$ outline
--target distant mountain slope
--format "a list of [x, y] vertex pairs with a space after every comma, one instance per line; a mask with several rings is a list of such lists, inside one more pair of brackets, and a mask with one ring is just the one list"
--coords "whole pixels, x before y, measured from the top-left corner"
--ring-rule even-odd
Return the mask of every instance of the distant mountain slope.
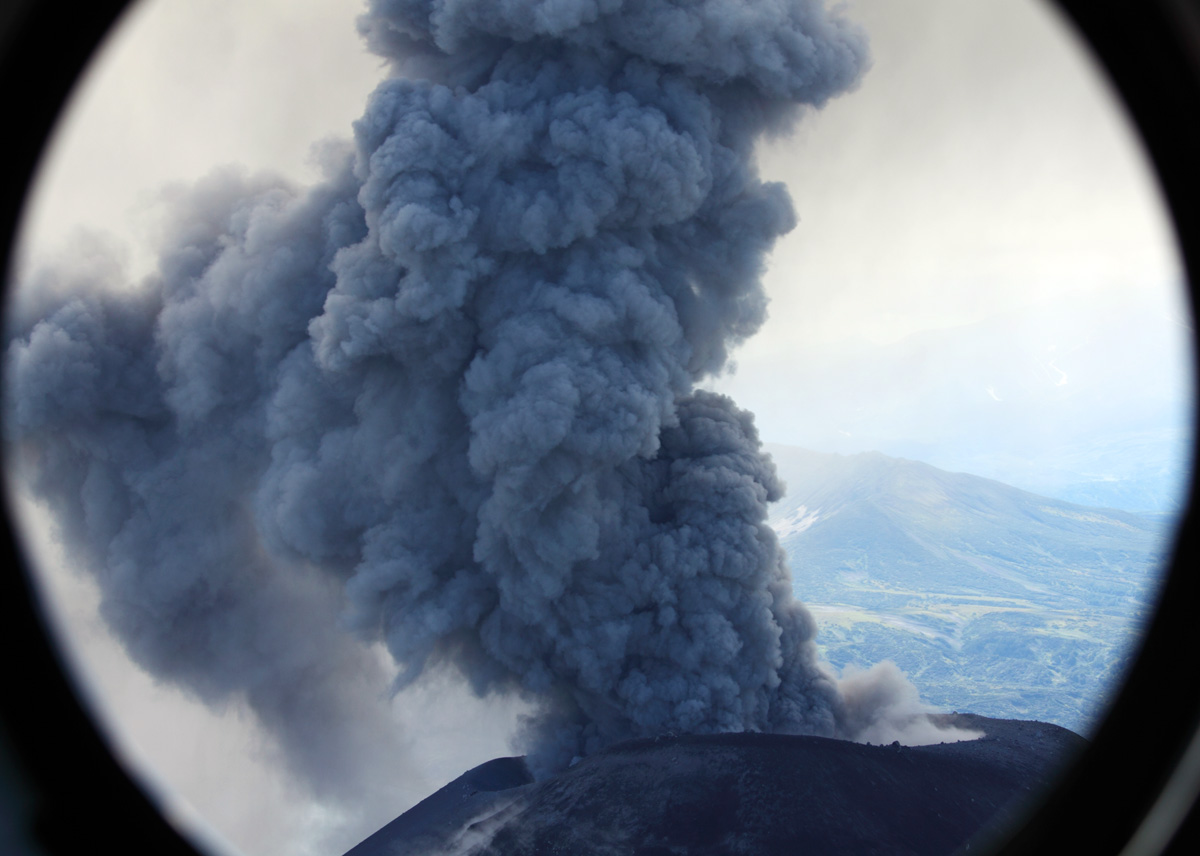
[[968, 708], [988, 715], [1045, 719], [1077, 730], [1085, 728], [1131, 652], [1140, 622], [1150, 610], [1158, 572], [1170, 550], [1164, 521], [1119, 511], [1075, 505], [1033, 494], [994, 481], [875, 453], [841, 456], [782, 446], [768, 447], [788, 487], [786, 497], [774, 507], [771, 521], [788, 553], [797, 594], [812, 607], [821, 628], [819, 639], [830, 661], [839, 667], [891, 658], [912, 677], [929, 701], [953, 708]]
[[[998, 721], [975, 716], [946, 717], [958, 726], [985, 732], [980, 740], [917, 747], [871, 746], [824, 738], [758, 734], [670, 736], [615, 745], [544, 781], [530, 782], [518, 759], [497, 759], [460, 777], [349, 851], [345, 856], [391, 856], [395, 854], [440, 854], [444, 856], [524, 856], [528, 854], [686, 854], [751, 853], [767, 856], [802, 853], [877, 853], [948, 856], [990, 823], [1002, 824], [1047, 782], [1061, 762], [1085, 743], [1078, 736], [1049, 724]], [[503, 765], [502, 776], [478, 774], [494, 765]]]

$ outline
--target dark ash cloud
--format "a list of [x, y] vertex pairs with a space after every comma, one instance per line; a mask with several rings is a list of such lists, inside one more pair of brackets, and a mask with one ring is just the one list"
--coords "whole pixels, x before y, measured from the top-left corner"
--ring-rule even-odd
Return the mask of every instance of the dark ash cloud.
[[398, 72], [375, 90], [349, 149], [326, 148], [326, 180], [307, 191], [225, 170], [177, 201], [154, 277], [133, 287], [104, 265], [40, 272], [11, 311], [6, 415], [9, 453], [35, 495], [54, 508], [65, 544], [101, 587], [103, 614], [138, 664], [212, 701], [244, 697], [308, 779], [335, 793], [381, 730], [361, 701], [382, 674], [359, 642], [383, 642], [401, 669], [400, 687], [431, 669], [455, 667], [481, 692], [517, 692], [541, 702], [525, 747], [547, 769], [621, 738], [661, 733], [765, 730], [844, 735], [861, 720], [817, 661], [812, 618], [793, 596], [784, 558], [765, 517], [782, 488], [745, 412], [694, 385], [724, 367], [729, 349], [759, 328], [767, 305], [760, 283], [765, 253], [795, 222], [786, 190], [757, 178], [753, 142], [855, 84], [866, 60], [862, 34], [814, 1], [778, 3], [557, 0], [518, 2], [376, 0], [359, 23], [368, 44]]

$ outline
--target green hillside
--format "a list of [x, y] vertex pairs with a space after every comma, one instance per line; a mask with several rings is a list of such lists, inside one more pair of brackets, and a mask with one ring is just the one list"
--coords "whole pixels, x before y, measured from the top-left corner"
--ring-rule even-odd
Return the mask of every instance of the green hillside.
[[789, 557], [796, 591], [818, 618], [822, 650], [836, 668], [892, 659], [913, 679], [927, 701], [940, 707], [999, 717], [1039, 719], [1086, 731], [1135, 648], [1141, 623], [1150, 612], [1159, 573], [1169, 552], [1170, 528], [1163, 519], [1072, 504], [1029, 493], [995, 481], [873, 453], [847, 456], [817, 453], [786, 446], [768, 446], [789, 489], [770, 519]]

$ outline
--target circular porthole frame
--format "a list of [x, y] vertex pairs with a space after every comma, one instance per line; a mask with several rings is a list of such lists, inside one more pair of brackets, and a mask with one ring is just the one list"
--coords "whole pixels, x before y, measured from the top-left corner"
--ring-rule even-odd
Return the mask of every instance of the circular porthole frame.
[[[1065, 770], [1058, 785], [1021, 825], [994, 842], [1000, 856], [1073, 853], [1134, 855], [1199, 853], [1200, 729], [1200, 576], [1186, 569], [1197, 567], [1196, 484], [1193, 473], [1189, 506], [1178, 534], [1172, 567], [1137, 659], [1086, 752]], [[78, 698], [45, 626], [6, 510], [0, 522], [6, 568], [0, 574], [0, 649], [9, 655], [6, 688], [0, 695], [0, 845], [16, 846], [18, 856], [64, 856], [119, 845], [125, 852], [175, 856], [197, 856], [197, 851], [163, 816], [159, 807], [122, 768]], [[1091, 45], [1138, 128], [1152, 160], [1171, 213], [1188, 280], [1193, 319], [1200, 264], [1200, 0], [1057, 0], [1056, 4]], [[6, 271], [26, 192], [60, 109], [96, 48], [129, 0], [53, 4], [36, 0], [7, 0], [0, 8], [0, 100], [8, 119], [4, 137], [9, 168], [0, 172], [0, 270]]]

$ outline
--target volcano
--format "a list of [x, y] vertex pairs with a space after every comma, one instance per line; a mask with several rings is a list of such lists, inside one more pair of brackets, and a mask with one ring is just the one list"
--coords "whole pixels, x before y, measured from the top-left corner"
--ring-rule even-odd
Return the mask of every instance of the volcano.
[[1082, 737], [1062, 727], [1041, 722], [992, 719], [966, 713], [932, 716], [938, 723], [983, 732], [979, 739], [921, 746], [871, 745], [820, 737], [754, 733], [669, 736], [623, 742], [579, 761], [560, 774], [536, 782], [521, 757], [495, 759], [465, 773], [350, 850], [345, 856], [390, 856], [394, 854], [460, 854], [474, 856], [531, 856], [535, 854], [690, 856], [743, 853], [765, 856], [804, 854], [949, 854], [1017, 819], [1052, 781], [1057, 770], [1087, 743]]

